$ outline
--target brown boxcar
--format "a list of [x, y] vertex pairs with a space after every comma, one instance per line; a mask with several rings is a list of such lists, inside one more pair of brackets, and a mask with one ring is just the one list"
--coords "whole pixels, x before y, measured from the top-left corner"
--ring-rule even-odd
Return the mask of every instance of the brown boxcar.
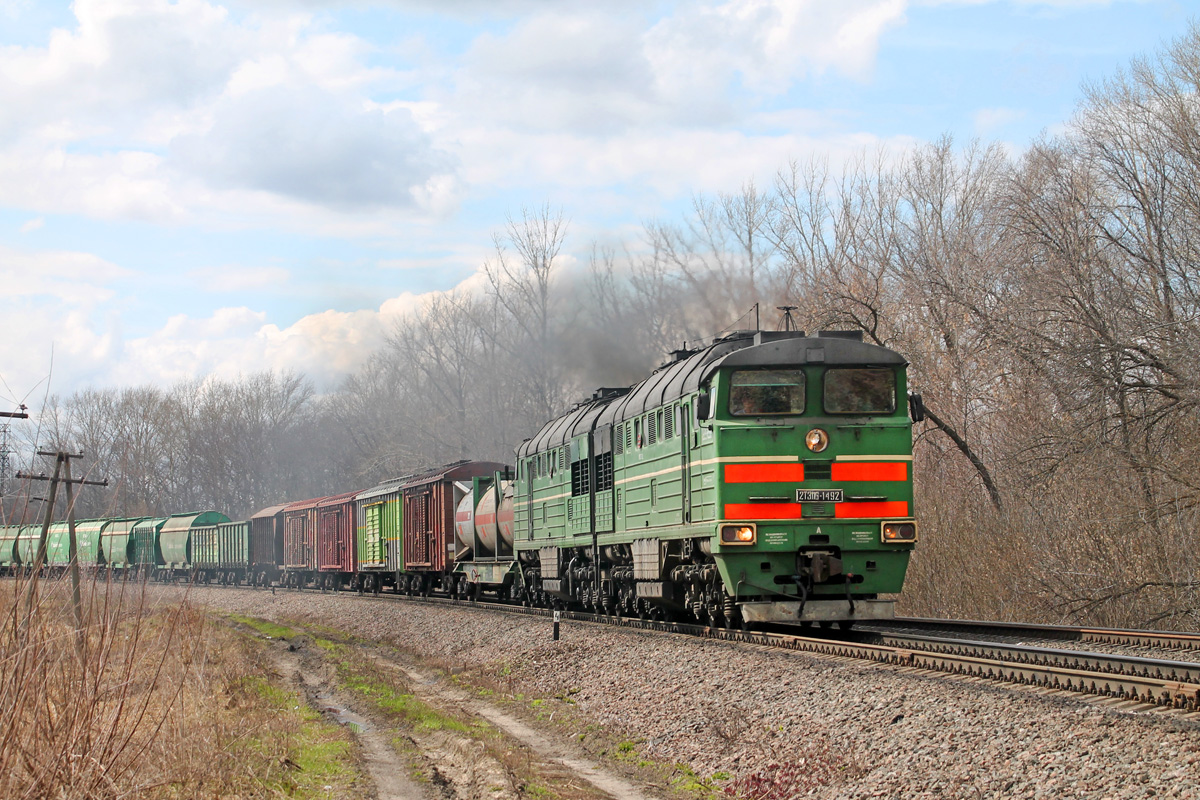
[[461, 497], [472, 491], [471, 479], [477, 476], [490, 475], [506, 467], [502, 463], [461, 461], [413, 478], [403, 485], [403, 565], [406, 576], [399, 576], [401, 581], [407, 579], [410, 589], [425, 592], [436, 586], [452, 592], [455, 549], [454, 514]]
[[357, 570], [357, 559], [355, 543], [355, 525], [354, 502], [357, 492], [351, 492], [322, 499], [316, 506], [317, 524], [316, 542], [318, 557], [318, 568], [321, 573], [321, 585], [336, 589], [340, 588], [352, 579]]
[[279, 577], [279, 567], [284, 564], [284, 518], [283, 513], [289, 504], [280, 504], [263, 509], [250, 517], [250, 581], [252, 585], [268, 585]]
[[307, 585], [315, 576], [317, 569], [316, 536], [317, 524], [317, 505], [326, 498], [314, 498], [287, 505], [282, 512], [284, 529], [284, 557], [283, 561], [284, 575], [283, 580], [286, 585], [300, 587]]

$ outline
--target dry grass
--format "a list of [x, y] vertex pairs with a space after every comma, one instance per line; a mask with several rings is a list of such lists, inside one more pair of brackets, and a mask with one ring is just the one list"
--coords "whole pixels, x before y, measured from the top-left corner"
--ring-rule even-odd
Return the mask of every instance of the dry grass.
[[296, 696], [279, 688], [259, 646], [224, 627], [206, 624], [205, 617], [186, 602], [153, 608], [135, 584], [85, 583], [85, 632], [79, 647], [65, 584], [42, 581], [39, 600], [26, 626], [21, 582], [0, 583], [3, 628], [0, 632], [0, 798], [236, 798], [328, 795], [329, 788], [349, 788], [359, 778], [345, 733], [314, 719]]

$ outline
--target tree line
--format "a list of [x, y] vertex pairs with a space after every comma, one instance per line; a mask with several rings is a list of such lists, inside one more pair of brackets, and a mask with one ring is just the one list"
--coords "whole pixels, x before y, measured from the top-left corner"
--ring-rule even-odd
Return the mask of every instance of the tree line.
[[844, 166], [817, 160], [787, 164], [767, 187], [748, 183], [736, 192], [696, 196], [687, 215], [647, 221], [638, 240], [593, 242], [584, 251], [569, 251], [569, 219], [551, 207], [524, 210], [497, 233], [480, 290], [438, 293], [394, 326], [386, 345], [336, 391], [320, 396], [303, 376], [262, 374], [231, 381], [202, 380], [171, 388], [87, 389], [47, 408], [48, 438], [96, 455], [93, 468], [114, 482], [106, 493], [86, 493], [86, 513], [152, 513], [208, 505], [242, 515], [273, 502], [342, 491], [463, 457], [510, 461], [514, 446], [599, 385], [624, 386], [645, 376], [668, 352], [734, 327], [751, 328], [746, 309], [793, 305], [809, 329], [853, 328], [910, 359], [910, 381], [931, 412], [915, 438], [920, 543], [903, 604], [912, 613], [1195, 628], [1200, 617], [1200, 251], [1200, 30], [1194, 27], [1176, 42], [1085, 90], [1065, 130], [1014, 154], [998, 143], [937, 141], [903, 153], [866, 153]]

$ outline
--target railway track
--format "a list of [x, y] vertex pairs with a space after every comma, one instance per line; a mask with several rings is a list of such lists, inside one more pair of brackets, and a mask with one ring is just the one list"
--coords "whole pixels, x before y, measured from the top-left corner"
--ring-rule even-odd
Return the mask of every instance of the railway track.
[[1151, 651], [1176, 652], [1200, 660], [1200, 633], [1168, 632], [1036, 624], [900, 617], [892, 621], [871, 623], [865, 627], [869, 630], [896, 633], [918, 633], [956, 638], [982, 638], [1025, 643], [1035, 640], [1083, 645], [1112, 645]]
[[[633, 629], [675, 633], [777, 649], [887, 664], [908, 669], [967, 676], [989, 681], [1040, 687], [1048, 691], [1107, 698], [1110, 704], [1121, 708], [1156, 707], [1176, 710], [1189, 719], [1200, 720], [1200, 663], [1141, 657], [1136, 655], [1050, 648], [1017, 643], [926, 635], [918, 632], [830, 631], [818, 635], [775, 629], [767, 631], [740, 631], [685, 623], [653, 621], [564, 610], [559, 612], [561, 619], [606, 624]], [[556, 612], [547, 609], [432, 597], [401, 598], [410, 601], [472, 607], [502, 612], [549, 617]], [[1186, 641], [1188, 635], [1129, 631], [1113, 632], [1157, 640], [1174, 639]], [[1011, 631], [1018, 627], [1059, 629], [1059, 626], [994, 626]], [[1130, 639], [1108, 638], [1094, 640], [1127, 645]], [[921, 620], [929, 626], [949, 621]], [[968, 623], [977, 629], [990, 623]], [[1067, 639], [1065, 627], [1060, 638]]]
[[[1156, 707], [1175, 710], [1188, 719], [1200, 721], [1200, 661], [1184, 661], [1120, 653], [1048, 647], [1003, 640], [1034, 638], [1053, 641], [1200, 651], [1200, 636], [1195, 634], [907, 618], [846, 631], [773, 628], [761, 631], [741, 631], [685, 623], [645, 620], [561, 609], [560, 619], [613, 625], [630, 629], [664, 632], [747, 644], [768, 648], [886, 664], [910, 670], [966, 676], [988, 681], [1039, 687], [1043, 690], [1104, 698], [1107, 704], [1123, 708]], [[377, 598], [468, 607], [513, 614], [551, 617], [555, 610], [439, 597], [381, 595]], [[990, 640], [966, 638], [981, 635], [992, 636]]]

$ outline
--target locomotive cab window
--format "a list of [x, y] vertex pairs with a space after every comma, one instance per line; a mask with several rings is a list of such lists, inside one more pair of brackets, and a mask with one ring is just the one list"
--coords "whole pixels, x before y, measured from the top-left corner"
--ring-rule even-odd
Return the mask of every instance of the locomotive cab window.
[[831, 368], [824, 375], [824, 404], [827, 414], [890, 414], [896, 410], [896, 379], [893, 370], [877, 368]]
[[729, 413], [734, 416], [792, 415], [804, 413], [805, 401], [805, 376], [801, 370], [744, 370], [734, 372], [731, 377], [731, 386], [729, 398]]

